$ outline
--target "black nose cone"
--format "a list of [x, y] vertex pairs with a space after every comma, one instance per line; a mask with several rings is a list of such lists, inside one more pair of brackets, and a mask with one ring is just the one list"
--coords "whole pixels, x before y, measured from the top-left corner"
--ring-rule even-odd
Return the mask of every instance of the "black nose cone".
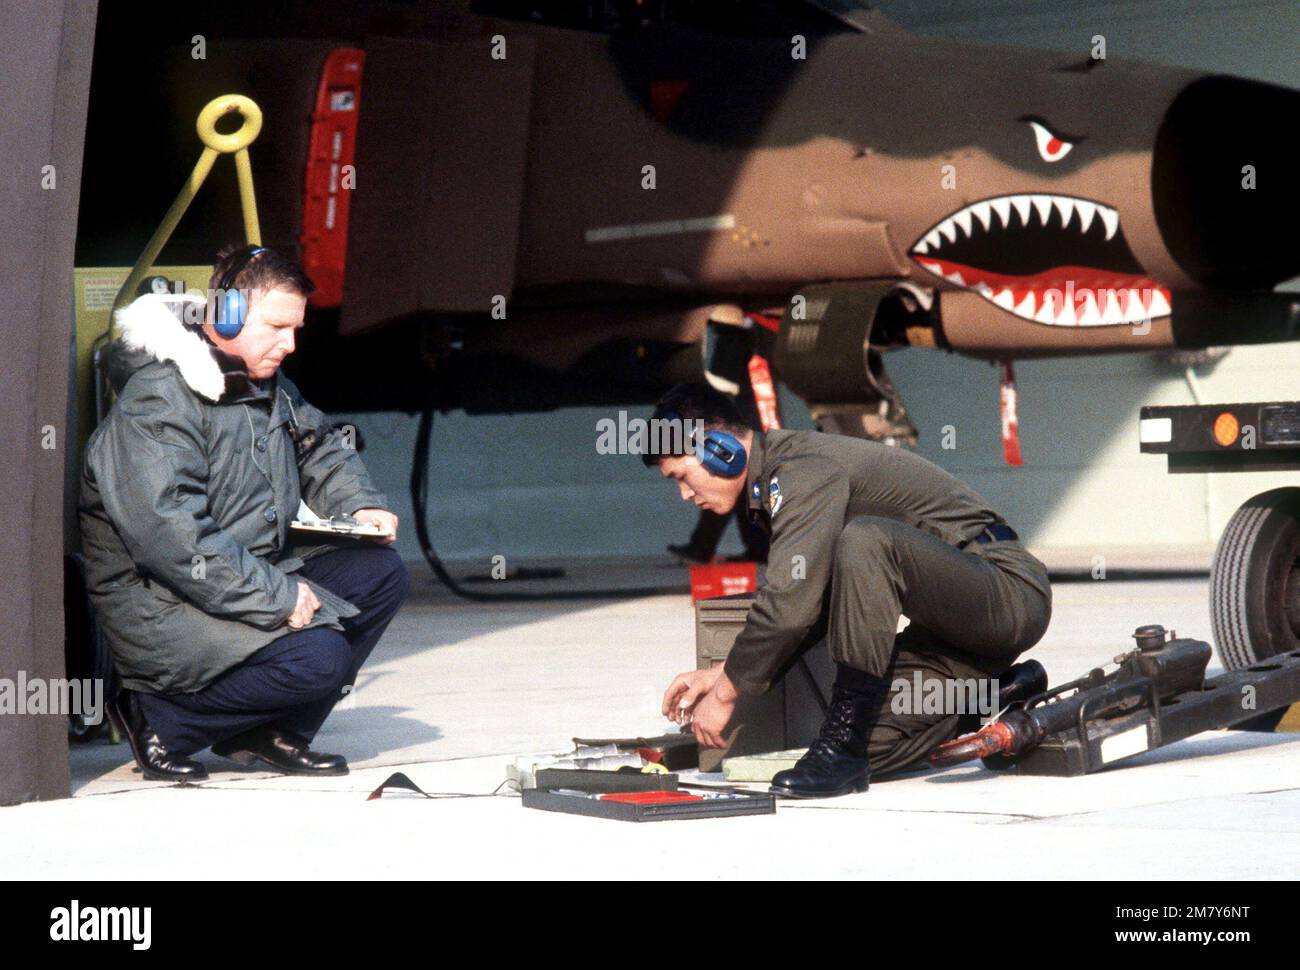
[[1300, 219], [1300, 173], [1294, 152], [1296, 126], [1300, 119], [1300, 93], [1270, 84], [1213, 75], [1193, 82], [1174, 99], [1158, 132], [1153, 157], [1152, 185], [1155, 217], [1170, 253], [1190, 276], [1206, 286], [1231, 289], [1265, 289], [1300, 273]]

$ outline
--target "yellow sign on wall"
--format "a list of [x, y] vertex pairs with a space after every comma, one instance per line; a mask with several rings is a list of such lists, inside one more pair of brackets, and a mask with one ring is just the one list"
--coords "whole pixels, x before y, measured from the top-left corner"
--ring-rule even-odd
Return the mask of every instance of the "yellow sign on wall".
[[[74, 269], [74, 324], [76, 344], [76, 390], [80, 437], [79, 445], [82, 449], [96, 422], [96, 393], [94, 378], [94, 358], [97, 346], [102, 350], [108, 335], [112, 305], [118, 291], [131, 271], [131, 267], [87, 267]], [[149, 277], [161, 276], [171, 281], [173, 290], [179, 281], [181, 291], [205, 296], [213, 267], [209, 265], [192, 266], [157, 266], [150, 270]], [[105, 400], [100, 403], [105, 410], [110, 402]]]

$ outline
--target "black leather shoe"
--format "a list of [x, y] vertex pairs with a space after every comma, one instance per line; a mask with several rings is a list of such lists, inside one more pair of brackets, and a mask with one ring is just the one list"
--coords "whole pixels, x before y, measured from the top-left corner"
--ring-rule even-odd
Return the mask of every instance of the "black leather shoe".
[[257, 728], [212, 746], [213, 752], [247, 766], [259, 760], [282, 773], [313, 776], [339, 775], [348, 774], [348, 766], [344, 756], [311, 751], [307, 740], [299, 736], [267, 727]]
[[872, 720], [878, 711], [880, 700], [879, 695], [849, 691], [838, 685], [834, 687], [828, 712], [818, 737], [793, 768], [779, 772], [772, 778], [771, 791], [776, 795], [795, 798], [815, 798], [832, 797], [868, 789], [870, 773], [867, 755], [867, 740]]
[[117, 731], [127, 739], [135, 761], [146, 779], [184, 783], [208, 780], [208, 774], [203, 764], [188, 758], [168, 752], [158, 736], [148, 724], [131, 691], [124, 689], [107, 706], [107, 712]]
[[1041, 663], [1033, 659], [1014, 664], [999, 676], [999, 710], [1014, 702], [1023, 701], [1048, 689], [1048, 675]]

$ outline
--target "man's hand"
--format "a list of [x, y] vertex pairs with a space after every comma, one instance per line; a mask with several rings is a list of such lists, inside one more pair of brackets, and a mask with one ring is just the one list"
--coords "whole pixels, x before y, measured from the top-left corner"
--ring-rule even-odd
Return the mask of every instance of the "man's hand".
[[319, 600], [306, 582], [302, 580], [297, 580], [297, 603], [287, 622], [291, 629], [301, 629], [309, 623], [320, 606]]
[[353, 517], [363, 523], [373, 524], [378, 526], [387, 534], [378, 540], [383, 544], [390, 544], [396, 540], [398, 521], [398, 517], [387, 510], [376, 508], [360, 509], [353, 513]]
[[677, 676], [664, 695], [662, 711], [666, 717], [680, 724], [690, 719], [693, 732], [699, 744], [706, 747], [721, 748], [726, 746], [723, 734], [732, 716], [739, 695], [721, 665], [710, 669], [686, 672]]

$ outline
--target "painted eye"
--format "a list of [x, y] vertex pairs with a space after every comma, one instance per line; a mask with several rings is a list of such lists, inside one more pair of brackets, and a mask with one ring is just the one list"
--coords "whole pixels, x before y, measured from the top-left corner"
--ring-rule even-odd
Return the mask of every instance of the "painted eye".
[[1073, 142], [1064, 140], [1053, 133], [1038, 121], [1029, 120], [1030, 125], [1035, 137], [1038, 151], [1043, 160], [1047, 162], [1055, 162], [1060, 160], [1068, 154], [1074, 146]]

